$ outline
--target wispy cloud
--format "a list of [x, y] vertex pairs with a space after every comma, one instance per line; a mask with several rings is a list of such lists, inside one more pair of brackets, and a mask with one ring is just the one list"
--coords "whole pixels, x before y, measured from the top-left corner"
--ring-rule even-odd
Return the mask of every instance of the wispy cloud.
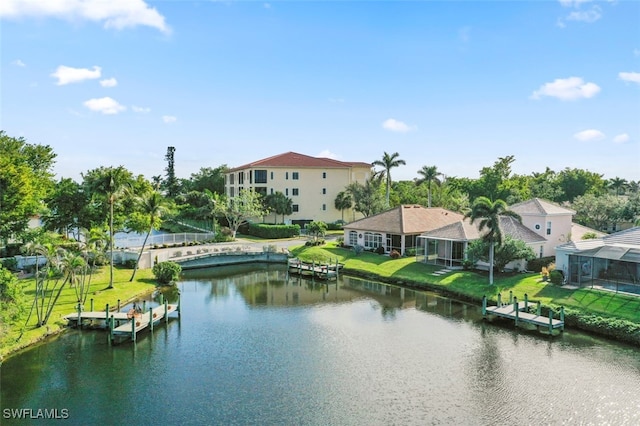
[[165, 18], [155, 8], [151, 7], [143, 0], [21, 0], [3, 0], [0, 4], [0, 17], [17, 19], [25, 17], [50, 17], [72, 21], [84, 20], [103, 23], [105, 28], [118, 30], [140, 26], [146, 26], [158, 29], [164, 33], [170, 33], [172, 29], [165, 23]]
[[169, 124], [174, 123], [177, 121], [177, 117], [168, 115], [164, 115], [163, 114], [162, 119], [165, 124]]
[[574, 134], [573, 137], [578, 140], [585, 142], [602, 140], [605, 138], [605, 134], [598, 130], [594, 129], [589, 129]]
[[316, 157], [323, 158], [328, 158], [337, 160], [339, 157], [338, 155], [330, 151], [325, 149], [316, 155]]
[[591, 23], [598, 21], [602, 16], [602, 8], [598, 5], [592, 5], [587, 8], [583, 8], [582, 6], [587, 3], [591, 3], [591, 0], [558, 0], [562, 7], [573, 9], [565, 16], [558, 19], [557, 24], [558, 26], [563, 28], [566, 26], [565, 22], [568, 21]]
[[579, 77], [570, 77], [565, 79], [557, 79], [552, 82], [543, 84], [540, 88], [532, 93], [531, 98], [537, 100], [543, 97], [554, 97], [563, 100], [575, 100], [583, 98], [591, 98], [601, 91], [599, 86], [591, 82], [585, 83], [583, 79]]
[[18, 59], [15, 60], [10, 63], [15, 66], [22, 67], [26, 67], [26, 65], [22, 60]]
[[382, 123], [382, 127], [387, 130], [395, 132], [404, 133], [409, 132], [416, 129], [416, 126], [410, 126], [403, 122], [392, 118], [389, 118]]
[[131, 106], [133, 112], [138, 113], [148, 113], [152, 110], [150, 108], [146, 107], [142, 107], [133, 105], [132, 108]]
[[92, 70], [85, 68], [74, 68], [61, 65], [56, 70], [51, 76], [57, 79], [56, 85], [63, 85], [80, 82], [91, 79], [97, 79], [101, 77], [101, 68], [95, 65]]
[[640, 84], [640, 73], [636, 72], [620, 72], [618, 75], [621, 80], [629, 82], [636, 83]]
[[126, 110], [126, 107], [120, 104], [115, 100], [109, 97], [105, 97], [101, 98], [96, 98], [88, 100], [83, 103], [85, 107], [93, 111], [100, 112], [107, 115], [114, 115]]
[[619, 143], [619, 144], [628, 142], [630, 139], [629, 135], [627, 133], [623, 133], [623, 134], [616, 135], [613, 139], [614, 144], [615, 143]]
[[114, 87], [118, 84], [116, 79], [114, 78], [110, 78], [108, 79], [102, 80], [100, 81], [100, 85], [103, 87]]

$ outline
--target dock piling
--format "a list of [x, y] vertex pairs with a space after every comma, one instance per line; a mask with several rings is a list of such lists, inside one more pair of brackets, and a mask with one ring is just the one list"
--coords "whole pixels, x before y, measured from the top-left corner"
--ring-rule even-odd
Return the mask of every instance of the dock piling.
[[518, 326], [519, 314], [519, 308], [518, 301], [517, 297], [514, 297], [514, 302], [515, 320], [515, 326]]
[[168, 323], [168, 302], [165, 298], [164, 303], [164, 315], [165, 323]]
[[487, 299], [486, 295], [483, 295], [482, 302], [482, 314], [483, 318], [486, 317]]
[[537, 301], [537, 307], [536, 312], [539, 317], [541, 314], [541, 302], [539, 301]]
[[93, 312], [94, 310], [94, 300], [92, 297], [90, 300], [90, 311]]
[[112, 314], [109, 318], [108, 316], [109, 330], [109, 334], [110, 342], [113, 342], [114, 340], [114, 336], [113, 332], [114, 328], [114, 321], [115, 323], [114, 317]]
[[117, 301], [117, 311], [119, 312], [121, 309], [121, 301], [119, 298]]
[[510, 290], [509, 293], [509, 304], [513, 303], [513, 291]]
[[560, 320], [562, 323], [561, 331], [564, 331], [564, 320], [565, 322], [564, 313], [564, 308], [565, 307], [561, 306], [560, 311]]
[[498, 293], [497, 300], [497, 305], [498, 307], [502, 307], [501, 293]]
[[528, 295], [529, 294], [525, 293], [524, 298], [524, 303], [525, 311], [529, 312], [528, 311]]
[[77, 324], [78, 328], [82, 328], [82, 308], [80, 302], [78, 302], [77, 307], [77, 311], [78, 319]]
[[135, 314], [134, 316], [131, 320], [132, 329], [131, 333], [131, 337], [132, 341], [136, 342], [136, 319]]
[[153, 308], [149, 309], [149, 324], [151, 332], [153, 332], [153, 328], [154, 326], [153, 321], [154, 323], [153, 312]]
[[549, 333], [552, 334], [553, 330], [553, 311], [550, 307], [549, 312]]

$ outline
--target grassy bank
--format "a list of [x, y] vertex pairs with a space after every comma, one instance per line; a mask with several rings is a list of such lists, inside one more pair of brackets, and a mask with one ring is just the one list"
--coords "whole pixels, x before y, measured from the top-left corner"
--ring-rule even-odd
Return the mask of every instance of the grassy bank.
[[293, 255], [305, 261], [312, 261], [324, 263], [335, 263], [336, 259], [345, 265], [345, 272], [351, 274], [392, 283], [421, 288], [440, 290], [446, 293], [480, 303], [484, 294], [495, 303], [500, 292], [503, 298], [508, 297], [510, 291], [521, 301], [526, 293], [531, 301], [540, 301], [543, 306], [556, 309], [563, 305], [567, 311], [566, 324], [635, 343], [640, 343], [640, 297], [587, 288], [569, 289], [541, 281], [541, 274], [497, 274], [493, 285], [488, 285], [488, 275], [482, 272], [470, 271], [455, 271], [442, 275], [432, 275], [443, 267], [416, 262], [414, 257], [394, 259], [376, 254], [365, 252], [357, 256], [352, 250], [340, 248], [335, 244], [328, 244], [321, 247], [309, 247], [303, 246], [290, 249]]
[[[64, 288], [47, 324], [41, 327], [36, 327], [37, 318], [34, 311], [27, 324], [27, 320], [35, 291], [35, 282], [33, 278], [19, 280], [22, 286], [27, 308], [18, 321], [12, 325], [0, 345], [0, 361], [7, 356], [44, 339], [49, 336], [57, 334], [65, 328], [66, 322], [62, 317], [75, 311], [77, 300], [75, 289], [68, 286]], [[139, 270], [136, 275], [136, 280], [129, 282], [132, 270], [114, 268], [114, 289], [107, 289], [109, 282], [109, 267], [100, 269], [93, 275], [85, 310], [90, 310], [89, 300], [94, 298], [94, 306], [96, 310], [103, 309], [107, 303], [111, 306], [115, 307], [119, 298], [122, 304], [153, 291], [156, 287], [156, 282], [150, 269]]]

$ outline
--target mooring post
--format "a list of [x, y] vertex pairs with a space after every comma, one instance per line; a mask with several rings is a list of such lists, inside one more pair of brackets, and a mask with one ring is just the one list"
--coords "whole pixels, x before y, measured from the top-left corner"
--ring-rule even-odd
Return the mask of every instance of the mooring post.
[[105, 322], [107, 322], [109, 318], [109, 314], [110, 310], [109, 308], [109, 304], [107, 303], [105, 307], [105, 312], [106, 310], [105, 317]]
[[146, 310], [146, 300], [143, 300], [143, 304], [142, 311], [145, 312]]
[[178, 317], [180, 317], [181, 307], [181, 297], [182, 296], [178, 295], [178, 300], [177, 307]]
[[539, 317], [541, 314], [541, 302], [539, 301], [537, 301], [537, 306], [536, 313]]
[[524, 301], [525, 311], [528, 311], [528, 295], [526, 292], [524, 296]]
[[78, 302], [77, 307], [77, 316], [78, 314], [77, 321], [78, 328], [82, 328], [82, 319], [81, 315], [82, 309], [81, 311], [81, 306], [80, 302]]
[[552, 324], [553, 316], [553, 311], [550, 307], [549, 312], [549, 333], [552, 334], [553, 328], [553, 322]]
[[164, 315], [165, 323], [168, 323], [168, 301], [166, 300], [164, 300]]
[[339, 276], [339, 260], [337, 256], [336, 261], [336, 280]]
[[498, 293], [497, 300], [497, 307], [502, 307], [501, 293]]
[[510, 305], [513, 301], [513, 293], [510, 289], [509, 294], [509, 303]]
[[121, 308], [121, 301], [119, 298], [117, 301], [117, 311], [120, 312]]
[[113, 334], [114, 326], [114, 316], [112, 315], [108, 318], [109, 330], [109, 334], [110, 342], [113, 342], [114, 340], [114, 332]]
[[560, 311], [560, 319], [562, 323], [561, 330], [564, 331], [564, 320], [565, 322], [564, 308], [565, 307], [561, 306]]
[[154, 320], [153, 315], [153, 309], [149, 309], [149, 324], [151, 332], [153, 332], [153, 324]]
[[163, 293], [160, 293], [160, 298], [159, 296], [160, 304], [163, 304], [164, 298]]
[[94, 310], [94, 300], [92, 297], [90, 300], [90, 309], [92, 313]]
[[132, 328], [131, 337], [132, 341], [136, 342], [136, 319], [135, 314], [131, 320]]
[[486, 315], [487, 301], [487, 299], [486, 295], [483, 295], [482, 302], [482, 313], [483, 319]]
[[514, 297], [514, 303], [515, 319], [515, 323], [516, 327], [518, 325], [519, 315], [519, 310], [518, 301], [517, 297]]

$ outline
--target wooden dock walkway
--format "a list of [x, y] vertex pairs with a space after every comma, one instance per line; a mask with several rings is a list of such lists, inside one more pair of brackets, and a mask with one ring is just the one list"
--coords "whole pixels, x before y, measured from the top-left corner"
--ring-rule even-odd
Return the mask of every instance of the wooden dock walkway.
[[327, 280], [333, 280], [338, 278], [340, 269], [342, 269], [343, 265], [336, 262], [336, 264], [320, 264], [303, 262], [296, 258], [288, 260], [288, 268], [290, 273], [305, 276]]
[[553, 319], [553, 310], [549, 308], [549, 315], [545, 316], [541, 315], [541, 307], [539, 302], [536, 302], [536, 313], [530, 313], [529, 309], [534, 307], [528, 300], [528, 297], [525, 293], [525, 300], [518, 302], [517, 297], [510, 297], [510, 303], [506, 304], [502, 304], [500, 295], [498, 295], [498, 304], [495, 306], [487, 306], [487, 297], [483, 296], [482, 314], [484, 318], [488, 314], [510, 319], [514, 320], [516, 327], [520, 322], [531, 324], [540, 327], [546, 327], [551, 334], [556, 329], [564, 330], [564, 309], [561, 308], [559, 314], [560, 319]]
[[174, 312], [179, 312], [179, 305], [165, 303], [154, 308], [150, 309], [146, 312], [136, 312], [128, 322], [121, 325], [110, 329], [110, 336], [112, 342], [119, 338], [130, 338], [135, 342], [137, 334], [147, 328], [153, 331], [154, 326], [162, 320], [166, 322], [168, 321], [168, 316]]

